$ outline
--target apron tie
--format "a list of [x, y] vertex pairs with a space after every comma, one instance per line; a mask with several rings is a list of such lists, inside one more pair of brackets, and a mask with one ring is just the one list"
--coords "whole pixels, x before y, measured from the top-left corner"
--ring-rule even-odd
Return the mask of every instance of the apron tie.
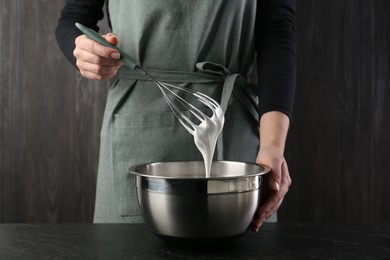
[[[145, 69], [151, 74], [155, 76], [160, 81], [170, 83], [174, 82], [179, 83], [202, 83], [223, 82], [223, 85], [220, 104], [225, 114], [226, 113], [230, 98], [233, 93], [258, 125], [259, 119], [257, 107], [258, 101], [257, 95], [255, 89], [255, 85], [248, 83], [240, 73], [233, 73], [224, 66], [223, 65], [208, 61], [195, 63], [196, 72], [160, 70], [152, 69]], [[122, 67], [119, 72], [119, 78], [126, 78], [136, 80], [140, 80], [151, 81], [148, 77], [141, 73], [130, 69], [126, 67]], [[223, 160], [223, 132], [222, 130], [217, 142], [217, 160]], [[237, 85], [240, 87], [235, 87]]]

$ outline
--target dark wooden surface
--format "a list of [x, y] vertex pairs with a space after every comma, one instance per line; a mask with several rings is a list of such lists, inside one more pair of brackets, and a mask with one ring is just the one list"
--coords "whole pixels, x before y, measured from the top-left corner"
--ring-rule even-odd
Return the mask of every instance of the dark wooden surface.
[[368, 224], [364, 225], [348, 224], [338, 225], [282, 223], [274, 224], [266, 223], [258, 234], [249, 232], [231, 245], [212, 249], [178, 248], [172, 245], [166, 245], [151, 232], [145, 224], [37, 224], [6, 224], [0, 225], [0, 258], [5, 259], [307, 259], [311, 258], [318, 259], [390, 259], [390, 224]]
[[[367, 1], [363, 0], [297, 1], [298, 67], [297, 89], [295, 107], [286, 153], [293, 181], [293, 185], [279, 213], [280, 221], [390, 221], [390, 208], [387, 200], [390, 196], [390, 133], [390, 21], [389, 17], [390, 2], [386, 0]], [[100, 125], [109, 83], [83, 80], [67, 62], [59, 51], [54, 38], [54, 31], [63, 1], [59, 0], [47, 1], [0, 0], [0, 210], [0, 222], [87, 222], [92, 220], [98, 155]], [[101, 24], [106, 29], [106, 24], [104, 20]]]

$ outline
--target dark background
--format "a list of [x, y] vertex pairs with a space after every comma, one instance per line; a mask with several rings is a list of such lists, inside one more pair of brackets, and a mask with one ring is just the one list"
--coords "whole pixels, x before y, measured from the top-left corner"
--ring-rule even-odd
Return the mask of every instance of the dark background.
[[[279, 212], [279, 221], [340, 222], [373, 222], [390, 221], [390, 209], [388, 201], [390, 197], [390, 52], [390, 1], [384, 0], [297, 0], [298, 64], [297, 89], [293, 120], [287, 143], [286, 153], [293, 184]], [[63, 2], [59, 0], [0, 0], [0, 223], [27, 222], [91, 222], [93, 214], [100, 128], [109, 82], [95, 82], [82, 79], [60, 53], [55, 41], [54, 32]], [[102, 21], [103, 32], [107, 31], [106, 21]]]

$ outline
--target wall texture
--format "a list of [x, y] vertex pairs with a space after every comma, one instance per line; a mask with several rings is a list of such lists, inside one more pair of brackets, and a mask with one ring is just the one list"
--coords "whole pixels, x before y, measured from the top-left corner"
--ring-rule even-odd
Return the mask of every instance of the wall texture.
[[63, 2], [59, 0], [51, 1], [38, 0], [30, 1], [18, 0], [12, 1], [0, 0], [0, 61], [0, 178], [0, 222], [91, 222], [94, 204], [94, 198], [101, 117], [103, 111], [108, 84], [83, 80], [67, 62], [57, 46], [54, 36], [54, 32]]
[[290, 193], [281, 211], [281, 220], [328, 221], [390, 221], [390, 205], [388, 201], [390, 194], [390, 62], [390, 2], [385, 0], [364, 1], [364, 0], [324, 1], [297, 1], [298, 59], [298, 75], [294, 117], [289, 137], [287, 153], [293, 182]]
[[[360, 0], [306, 1], [297, 1], [298, 63], [298, 77], [295, 110], [286, 152], [293, 184], [279, 213], [280, 221], [390, 221], [390, 210], [386, 198], [390, 198], [390, 166], [389, 162], [390, 146], [390, 23], [388, 13], [390, 2], [386, 0], [364, 1]], [[57, 0], [12, 1], [0, 0], [0, 222], [88, 222], [92, 220], [96, 177], [100, 126], [109, 82], [84, 81], [65, 60], [55, 43], [54, 32], [63, 1]], [[107, 30], [106, 21], [102, 21], [103, 30]]]

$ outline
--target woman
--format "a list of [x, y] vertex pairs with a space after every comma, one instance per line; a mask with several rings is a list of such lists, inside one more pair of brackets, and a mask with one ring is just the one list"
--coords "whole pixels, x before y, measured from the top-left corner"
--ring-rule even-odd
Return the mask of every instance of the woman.
[[[282, 202], [291, 182], [284, 154], [285, 143], [292, 111], [295, 80], [295, 3], [291, 0], [234, 0], [192, 1], [170, 0], [161, 1], [149, 0], [116, 0], [107, 3], [110, 24], [114, 33], [103, 35], [108, 41], [119, 46], [142, 63], [143, 67], [161, 80], [202, 92], [219, 101], [225, 108], [225, 125], [216, 150], [216, 159], [256, 162], [270, 166], [272, 170], [269, 180], [271, 195], [254, 216], [251, 228], [256, 232], [263, 222], [272, 217]], [[74, 26], [75, 21], [98, 31], [97, 23], [103, 16], [104, 0], [67, 0], [61, 14], [56, 34], [59, 45], [66, 56], [85, 78], [99, 80], [118, 78], [109, 91], [101, 134], [101, 145], [94, 222], [141, 222], [142, 218], [137, 205], [132, 180], [127, 171], [134, 164], [158, 161], [203, 159], [194, 144], [192, 137], [175, 119], [154, 83], [126, 68], [118, 60], [120, 56], [116, 50], [102, 46], [88, 39]]]

